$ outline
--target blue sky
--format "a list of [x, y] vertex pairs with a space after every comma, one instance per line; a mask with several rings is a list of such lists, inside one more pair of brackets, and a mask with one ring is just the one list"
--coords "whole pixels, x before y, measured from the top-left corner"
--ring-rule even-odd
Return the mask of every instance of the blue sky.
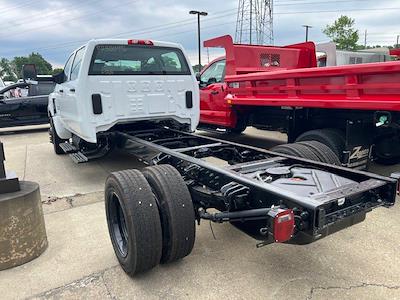
[[[187, 12], [192, 9], [207, 11], [210, 15], [202, 19], [202, 39], [228, 34], [234, 35], [238, 0], [215, 1], [209, 0], [196, 1], [156, 0], [47, 0], [30, 1], [26, 0], [0, 0], [0, 10], [2, 14], [0, 21], [0, 57], [10, 58], [20, 55], [27, 55], [32, 52], [39, 52], [55, 66], [62, 66], [70, 52], [91, 38], [115, 37], [122, 38], [144, 38], [177, 42], [184, 45], [194, 65], [197, 59], [196, 18]], [[342, 14], [354, 18], [362, 40], [367, 29], [367, 45], [393, 45], [396, 41], [396, 35], [400, 33], [400, 0], [347, 0], [274, 0], [274, 33], [275, 45], [284, 45], [304, 41], [304, 23], [314, 27], [310, 30], [310, 39], [316, 42], [326, 42], [330, 40], [321, 32], [327, 23], [331, 23]], [[210, 59], [221, 53], [213, 49], [210, 53]], [[206, 52], [203, 50], [203, 61], [207, 61]]]

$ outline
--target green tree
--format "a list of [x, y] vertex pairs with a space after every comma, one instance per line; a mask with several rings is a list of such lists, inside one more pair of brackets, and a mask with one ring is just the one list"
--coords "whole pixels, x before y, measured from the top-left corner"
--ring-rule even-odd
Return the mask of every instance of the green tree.
[[322, 32], [332, 39], [332, 41], [336, 43], [338, 49], [347, 50], [353, 50], [357, 49], [357, 43], [359, 39], [359, 35], [358, 30], [354, 29], [355, 20], [349, 17], [345, 16], [341, 16], [331, 25], [327, 25]]
[[54, 68], [51, 73], [53, 75], [55, 75], [61, 73], [63, 70], [63, 68]]
[[24, 64], [34, 64], [36, 65], [36, 69], [38, 74], [48, 75], [52, 73], [52, 65], [48, 62], [38, 53], [36, 53], [32, 52], [29, 56], [25, 57], [24, 56], [16, 57], [12, 60], [12, 64], [14, 72], [21, 78], [22, 76], [22, 68]]
[[17, 78], [14, 73], [10, 62], [9, 60], [5, 58], [1, 58], [0, 61], [0, 77], [5, 81], [16, 81], [17, 79]]

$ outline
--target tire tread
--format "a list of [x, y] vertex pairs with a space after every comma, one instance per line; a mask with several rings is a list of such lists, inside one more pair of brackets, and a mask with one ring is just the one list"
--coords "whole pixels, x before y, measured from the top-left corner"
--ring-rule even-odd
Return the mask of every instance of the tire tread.
[[162, 250], [162, 236], [160, 219], [156, 202], [153, 196], [149, 185], [141, 172], [137, 170], [124, 170], [111, 173], [107, 179], [106, 184], [106, 198], [107, 196], [107, 189], [112, 186], [119, 188], [122, 193], [120, 200], [124, 202], [123, 209], [130, 221], [133, 228], [127, 225], [129, 238], [133, 240], [133, 247], [136, 249], [131, 249], [134, 253], [135, 257], [131, 261], [125, 262], [120, 260], [120, 257], [117, 256], [125, 272], [131, 276], [149, 270], [159, 264]]
[[163, 231], [163, 251], [161, 259], [161, 263], [166, 263], [178, 260], [190, 254], [193, 248], [195, 239], [195, 218], [193, 205], [189, 191], [183, 179], [178, 171], [173, 167], [169, 165], [158, 165], [145, 168], [143, 172], [147, 180], [153, 187], [158, 189], [158, 195]]

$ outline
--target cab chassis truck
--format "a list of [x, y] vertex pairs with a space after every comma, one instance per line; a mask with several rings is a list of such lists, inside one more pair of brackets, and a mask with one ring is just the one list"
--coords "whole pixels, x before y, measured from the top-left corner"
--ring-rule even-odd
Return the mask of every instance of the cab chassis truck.
[[[295, 157], [192, 133], [199, 119], [198, 85], [194, 74], [180, 45], [146, 40], [92, 40], [71, 55], [72, 67], [67, 64], [63, 73], [54, 77], [57, 84], [54, 93], [49, 96], [50, 135], [56, 154], [69, 153], [76, 162], [85, 162], [91, 159], [96, 150], [101, 153], [112, 146], [123, 149], [148, 165], [144, 170], [129, 169], [111, 173], [105, 183], [105, 208], [110, 237], [116, 255], [124, 271], [131, 276], [150, 269], [159, 264], [178, 260], [191, 253], [195, 240], [195, 221], [208, 220], [219, 223], [227, 222], [256, 239], [258, 248], [271, 243], [306, 244], [363, 221], [367, 212], [380, 206], [389, 207], [395, 203], [397, 179]], [[61, 99], [70, 88], [79, 101]], [[137, 111], [140, 100], [145, 99], [142, 110]], [[70, 80], [75, 69], [76, 79]], [[122, 97], [109, 97], [113, 93]], [[157, 110], [158, 105], [165, 108]]]

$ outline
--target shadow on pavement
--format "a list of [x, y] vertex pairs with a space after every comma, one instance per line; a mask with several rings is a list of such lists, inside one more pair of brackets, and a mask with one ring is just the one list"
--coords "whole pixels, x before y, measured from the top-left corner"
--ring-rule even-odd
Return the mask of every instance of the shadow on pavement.
[[44, 124], [42, 125], [26, 126], [8, 127], [4, 128], [0, 128], [0, 137], [1, 135], [5, 135], [24, 134], [29, 133], [44, 132], [48, 130], [49, 129], [49, 125], [48, 124]]

